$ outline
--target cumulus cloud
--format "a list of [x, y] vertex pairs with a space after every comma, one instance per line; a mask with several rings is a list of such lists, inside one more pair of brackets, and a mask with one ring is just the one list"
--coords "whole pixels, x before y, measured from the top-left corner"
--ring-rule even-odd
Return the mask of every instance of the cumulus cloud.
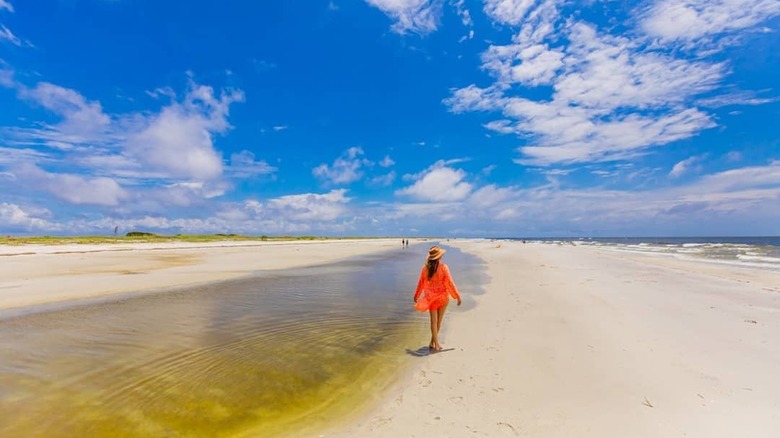
[[394, 23], [391, 28], [396, 33], [403, 34], [410, 32], [421, 34], [427, 34], [436, 30], [438, 26], [439, 18], [441, 14], [441, 0], [365, 0], [368, 4], [377, 8], [394, 20]]
[[344, 152], [340, 157], [336, 159], [332, 165], [322, 164], [313, 169], [313, 175], [334, 184], [347, 184], [359, 180], [363, 177], [363, 168], [373, 163], [363, 157], [364, 153], [361, 147], [351, 147]]
[[103, 177], [90, 177], [74, 174], [47, 172], [33, 165], [27, 164], [13, 171], [16, 180], [21, 184], [41, 189], [69, 203], [79, 205], [116, 206], [127, 197], [127, 193], [114, 179]]
[[142, 128], [127, 137], [126, 151], [153, 169], [165, 171], [174, 177], [181, 177], [205, 180], [217, 178], [222, 174], [222, 158], [215, 149], [213, 143], [213, 135], [225, 133], [230, 127], [227, 118], [231, 103], [243, 101], [243, 93], [236, 90], [223, 91], [218, 97], [211, 87], [193, 84], [182, 102], [173, 102], [159, 113], [140, 121]]
[[26, 192], [51, 194], [64, 203], [96, 206], [97, 210], [126, 217], [142, 214], [177, 213], [171, 209], [201, 206], [231, 190], [235, 179], [271, 174], [277, 170], [248, 150], [234, 153], [226, 160], [214, 144], [215, 137], [230, 131], [229, 114], [230, 106], [244, 99], [241, 90], [219, 90], [190, 81], [181, 97], [168, 87], [153, 92], [157, 99], [163, 97], [169, 100], [156, 112], [147, 111], [115, 114], [108, 113], [99, 102], [86, 97], [75, 90], [46, 82], [30, 86], [16, 81], [11, 69], [5, 69], [0, 84], [16, 90], [19, 98], [54, 115], [54, 122], [37, 122], [26, 127], [0, 127], [6, 144], [0, 148], [0, 190], [9, 190], [12, 185], [24, 184]]
[[444, 166], [435, 165], [419, 176], [417, 180], [410, 186], [396, 191], [396, 195], [409, 196], [420, 201], [443, 202], [451, 202], [460, 201], [466, 198], [472, 190], [472, 185], [464, 180], [467, 174], [464, 171]]
[[323, 194], [312, 194], [288, 195], [273, 199], [267, 203], [272, 209], [290, 220], [305, 222], [312, 221], [331, 221], [340, 217], [346, 210], [345, 204], [349, 202], [350, 198], [346, 197], [346, 189], [339, 189]]
[[[47, 212], [35, 212], [6, 205], [0, 207], [0, 221], [7, 230], [11, 219], [22, 224], [39, 219], [46, 230], [59, 229], [84, 233], [111, 229], [118, 225], [123, 229], [148, 229], [161, 232], [231, 232], [255, 234], [292, 233], [344, 233], [359, 230], [363, 233], [398, 230], [438, 234], [498, 236], [514, 235], [561, 236], [603, 235], [616, 232], [635, 234], [638, 230], [659, 234], [690, 234], [702, 228], [724, 230], [741, 223], [755, 224], [757, 219], [764, 225], [758, 232], [770, 232], [777, 227], [771, 219], [780, 216], [780, 162], [771, 162], [766, 165], [737, 168], [702, 176], [675, 187], [653, 186], [645, 190], [610, 190], [597, 187], [570, 188], [563, 184], [544, 184], [526, 187], [469, 184], [469, 190], [452, 197], [411, 197], [413, 202], [373, 203], [369, 205], [353, 205], [344, 188], [323, 193], [303, 193], [269, 199], [211, 204], [209, 216], [196, 216], [191, 209], [179, 214], [169, 209], [160, 214], [130, 215], [125, 219], [108, 217], [54, 222], [48, 221]], [[453, 172], [459, 175], [449, 178], [449, 184], [438, 184], [439, 188], [455, 187], [469, 178], [465, 172], [437, 164], [415, 176], [419, 181], [432, 174], [441, 176]]]
[[57, 227], [47, 220], [40, 217], [44, 215], [49, 216], [48, 210], [30, 212], [18, 205], [4, 202], [0, 204], [0, 228], [10, 231], [37, 232], [45, 231], [50, 232]]
[[190, 82], [188, 91], [180, 101], [174, 99], [157, 113], [106, 114], [99, 102], [89, 100], [76, 91], [50, 83], [42, 82], [31, 88], [11, 80], [10, 85], [17, 89], [20, 97], [44, 108], [61, 117], [61, 121], [54, 124], [39, 124], [35, 127], [12, 129], [11, 134], [19, 143], [37, 144], [55, 149], [77, 151], [89, 149], [93, 157], [103, 156], [103, 164], [111, 163], [123, 166], [118, 172], [136, 172], [142, 168], [152, 177], [185, 178], [204, 180], [219, 178], [223, 171], [222, 157], [214, 147], [213, 137], [227, 132], [230, 128], [228, 120], [230, 104], [244, 100], [240, 90], [224, 90], [218, 94], [210, 87]]
[[[12, 72], [3, 76], [7, 78], [2, 84], [16, 89], [20, 98], [39, 106], [60, 117], [60, 121], [55, 123], [38, 123], [28, 128], [4, 128], [15, 144], [43, 146], [58, 151], [57, 159], [86, 166], [85, 172], [118, 174], [128, 178], [190, 179], [199, 181], [216, 180], [223, 175], [223, 158], [214, 145], [214, 137], [226, 133], [231, 127], [228, 121], [230, 105], [244, 100], [241, 90], [224, 90], [217, 92], [213, 88], [190, 81], [187, 92], [178, 100], [171, 89], [164, 94], [172, 99], [156, 113], [145, 112], [121, 114], [107, 114], [99, 102], [88, 99], [75, 90], [46, 82], [30, 87], [15, 81]], [[238, 156], [232, 165], [243, 173], [250, 171], [246, 157]], [[263, 162], [254, 162], [251, 173], [267, 173], [275, 170]]]
[[414, 224], [413, 218], [428, 218], [435, 215], [439, 221], [453, 221], [445, 224], [452, 233], [458, 227], [460, 234], [491, 236], [523, 233], [527, 235], [612, 235], [616, 232], [627, 234], [641, 232], [661, 235], [678, 234], [694, 235], [704, 227], [713, 230], [727, 230], [740, 223], [754, 223], [760, 217], [765, 225], [759, 232], [776, 232], [775, 218], [780, 214], [780, 162], [772, 162], [766, 165], [738, 168], [702, 176], [675, 187], [653, 186], [644, 190], [610, 190], [598, 187], [569, 188], [562, 184], [545, 184], [524, 188], [491, 184], [475, 187], [459, 203], [440, 203], [430, 202], [394, 205], [391, 214], [393, 218], [401, 218]]

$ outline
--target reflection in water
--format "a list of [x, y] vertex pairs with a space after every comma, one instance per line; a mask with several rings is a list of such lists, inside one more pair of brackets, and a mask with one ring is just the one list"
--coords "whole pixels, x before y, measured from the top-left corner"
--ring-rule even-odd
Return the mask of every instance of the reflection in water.
[[[423, 338], [425, 326], [411, 308], [411, 296], [424, 253], [413, 248], [374, 258], [220, 283], [118, 301], [0, 320], [0, 436], [205, 436], [250, 435], [265, 436], [303, 425], [321, 424], [346, 413], [368, 393], [385, 383], [408, 357], [403, 349]], [[477, 290], [479, 270], [474, 259], [451, 249], [447, 258], [461, 289]], [[458, 272], [454, 264], [465, 266]]]

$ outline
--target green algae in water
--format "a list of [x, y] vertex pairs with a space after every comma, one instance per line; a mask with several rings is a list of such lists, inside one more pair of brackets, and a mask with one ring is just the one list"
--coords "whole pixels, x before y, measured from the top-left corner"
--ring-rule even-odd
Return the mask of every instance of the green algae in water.
[[412, 336], [420, 336], [424, 327], [411, 309], [410, 299], [419, 266], [419, 257], [409, 252], [378, 260], [306, 269], [274, 278], [254, 278], [47, 313], [24, 316], [0, 322], [0, 413], [0, 435], [5, 437], [52, 436], [274, 436], [323, 425], [348, 415], [368, 394], [384, 387], [408, 359], [404, 353]]

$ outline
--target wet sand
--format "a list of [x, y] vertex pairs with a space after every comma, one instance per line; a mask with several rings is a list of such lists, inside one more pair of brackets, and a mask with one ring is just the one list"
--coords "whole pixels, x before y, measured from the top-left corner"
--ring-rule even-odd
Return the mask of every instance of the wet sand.
[[464, 300], [477, 302], [472, 309], [449, 308], [444, 324], [441, 342], [452, 351], [420, 358], [412, 371], [364, 419], [324, 434], [329, 437], [416, 437], [435, 436], [462, 437], [757, 437], [780, 436], [780, 282], [780, 273], [655, 256], [618, 253], [591, 247], [460, 240], [447, 243], [479, 256], [486, 262], [488, 279], [484, 294], [475, 297], [461, 287]]

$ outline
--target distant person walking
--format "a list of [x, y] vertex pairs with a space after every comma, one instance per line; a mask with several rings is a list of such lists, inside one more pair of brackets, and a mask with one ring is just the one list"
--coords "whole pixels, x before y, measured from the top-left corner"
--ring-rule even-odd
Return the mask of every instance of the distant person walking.
[[446, 264], [439, 262], [446, 250], [434, 245], [429, 250], [426, 262], [422, 269], [414, 296], [415, 308], [422, 312], [430, 312], [431, 338], [429, 345], [431, 351], [442, 351], [438, 338], [445, 312], [449, 302], [450, 296], [457, 300], [457, 305], [461, 306], [462, 300]]

